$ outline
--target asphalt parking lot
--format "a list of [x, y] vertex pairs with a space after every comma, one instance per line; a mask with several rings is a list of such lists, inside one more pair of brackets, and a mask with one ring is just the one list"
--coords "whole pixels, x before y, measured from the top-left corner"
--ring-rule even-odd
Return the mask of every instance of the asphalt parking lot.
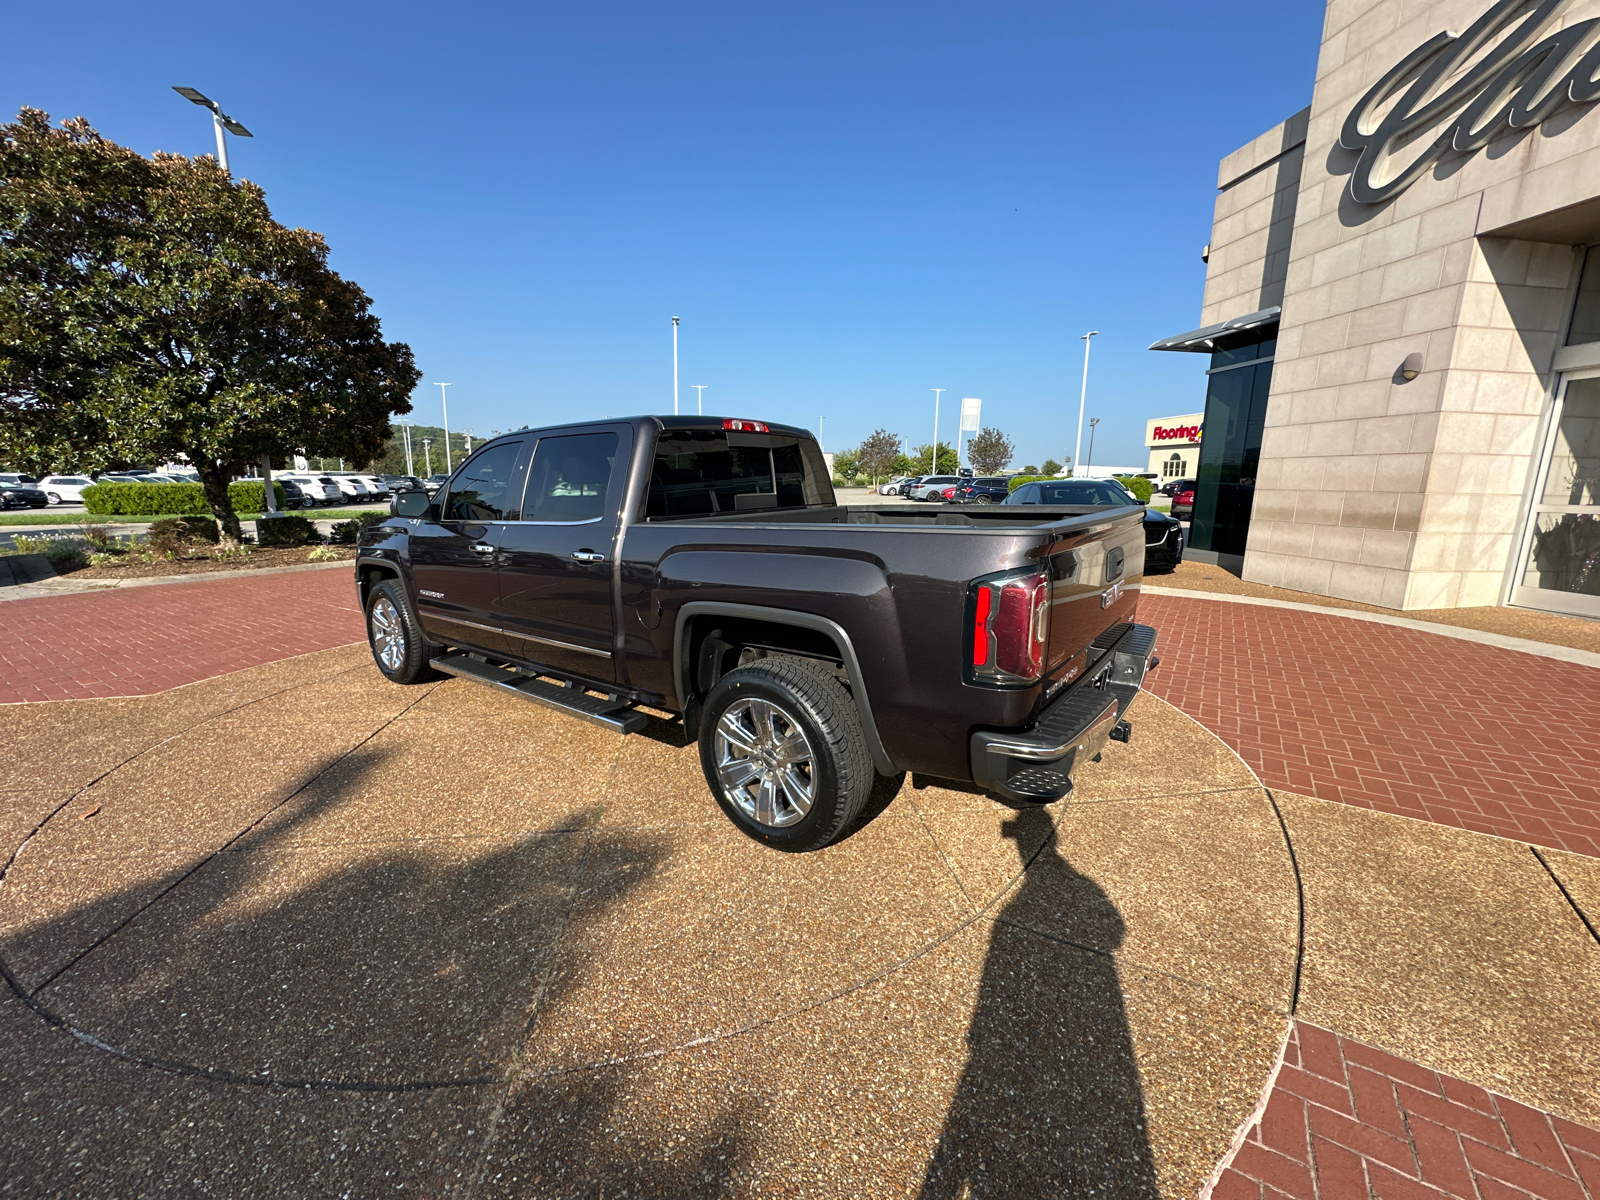
[[[730, 827], [705, 792], [695, 749], [666, 718], [626, 740], [459, 680], [406, 689], [386, 684], [359, 645], [275, 662], [146, 697], [0, 707], [6, 757], [0, 950], [10, 991], [0, 1006], [0, 1162], [26, 1195], [239, 1194], [990, 1196], [1194, 1196], [1258, 1104], [1299, 1003], [1329, 1022], [1384, 1006], [1449, 1028], [1455, 1065], [1566, 1114], [1595, 1120], [1600, 960], [1548, 879], [1500, 840], [1262, 788], [1237, 755], [1181, 712], [1146, 694], [1133, 706], [1134, 742], [1110, 746], [1067, 803], [1021, 811], [945, 787], [886, 789], [855, 834], [820, 854], [785, 856], [754, 845]], [[1491, 901], [1498, 935], [1439, 958], [1414, 953], [1419, 920], [1446, 944]], [[1497, 992], [1463, 964], [1484, 961], [1517, 989]], [[1437, 891], [1467, 877], [1472, 896]]]

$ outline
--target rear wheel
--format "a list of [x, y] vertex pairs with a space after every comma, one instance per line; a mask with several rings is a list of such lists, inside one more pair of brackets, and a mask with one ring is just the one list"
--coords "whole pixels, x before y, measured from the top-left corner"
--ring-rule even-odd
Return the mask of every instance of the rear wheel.
[[706, 699], [699, 734], [700, 754], [707, 783], [728, 818], [751, 838], [774, 848], [792, 852], [820, 849], [841, 836], [856, 818], [872, 792], [875, 774], [853, 701], [841, 683], [827, 669], [810, 660], [777, 656], [757, 661], [726, 674]]
[[59, 505], [64, 504], [60, 494], [55, 492], [47, 492], [47, 500], [52, 504]]
[[429, 681], [442, 677], [428, 664], [433, 648], [424, 635], [397, 580], [385, 579], [372, 588], [367, 604], [367, 623], [370, 647], [376, 664], [387, 678], [399, 684], [411, 684]]

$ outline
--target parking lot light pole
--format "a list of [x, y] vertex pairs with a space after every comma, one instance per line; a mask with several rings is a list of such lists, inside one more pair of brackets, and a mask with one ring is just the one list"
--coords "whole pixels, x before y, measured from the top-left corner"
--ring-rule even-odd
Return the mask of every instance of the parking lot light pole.
[[1081, 460], [1082, 438], [1091, 338], [1097, 335], [1098, 331], [1090, 331], [1080, 337], [1085, 341], [1085, 356], [1083, 369], [1077, 437], [1072, 463], [1072, 475], [1076, 477]]
[[944, 388], [930, 388], [935, 394], [935, 412], [933, 444], [930, 450], [930, 476], [937, 474], [936, 465], [938, 417], [940, 396]]
[[441, 387], [441, 403], [443, 415], [443, 423], [445, 450], [447, 461], [447, 473], [451, 473], [453, 469], [451, 457], [450, 438], [448, 423], [448, 415], [445, 389], [452, 384], [445, 382], [436, 384]]
[[697, 415], [703, 415], [703, 392], [708, 385], [690, 385], [697, 389]]
[[425, 468], [426, 472], [429, 477], [433, 474], [431, 468], [431, 447], [433, 439], [424, 437], [423, 442], [425, 457]]
[[674, 315], [672, 319], [673, 333], [673, 374], [674, 416], [679, 414], [679, 372], [678, 333], [680, 318]]
[[1089, 420], [1090, 432], [1090, 438], [1088, 458], [1085, 465], [1085, 469], [1086, 473], [1092, 471], [1093, 449], [1095, 434], [1095, 429], [1099, 422], [1100, 418], [1092, 418]]

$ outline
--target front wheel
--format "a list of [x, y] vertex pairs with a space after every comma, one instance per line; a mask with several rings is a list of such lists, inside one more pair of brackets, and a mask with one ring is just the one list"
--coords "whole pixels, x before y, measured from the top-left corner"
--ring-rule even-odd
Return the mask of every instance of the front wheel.
[[872, 792], [875, 774], [853, 701], [839, 680], [821, 665], [806, 659], [777, 656], [757, 661], [726, 674], [706, 699], [699, 734], [700, 757], [708, 785], [728, 818], [750, 838], [776, 849], [792, 852], [820, 849], [840, 837], [858, 816]]
[[367, 606], [367, 623], [370, 647], [376, 664], [384, 675], [393, 682], [406, 685], [429, 681], [442, 677], [429, 664], [431, 645], [427, 642], [398, 581], [386, 578], [371, 589]]

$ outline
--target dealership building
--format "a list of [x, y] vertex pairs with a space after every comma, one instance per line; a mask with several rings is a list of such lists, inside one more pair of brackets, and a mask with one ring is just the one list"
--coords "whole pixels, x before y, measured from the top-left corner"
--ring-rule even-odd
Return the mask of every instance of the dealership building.
[[1209, 361], [1190, 555], [1240, 571], [1247, 580], [1401, 609], [1508, 604], [1600, 617], [1600, 1], [1330, 0], [1309, 105], [1221, 162], [1199, 328], [1158, 340], [1152, 350], [1205, 354]]
[[1177, 479], [1195, 478], [1203, 429], [1204, 413], [1192, 413], [1178, 416], [1153, 419], [1147, 422], [1145, 443], [1149, 452], [1148, 472], [1158, 477], [1161, 484]]

